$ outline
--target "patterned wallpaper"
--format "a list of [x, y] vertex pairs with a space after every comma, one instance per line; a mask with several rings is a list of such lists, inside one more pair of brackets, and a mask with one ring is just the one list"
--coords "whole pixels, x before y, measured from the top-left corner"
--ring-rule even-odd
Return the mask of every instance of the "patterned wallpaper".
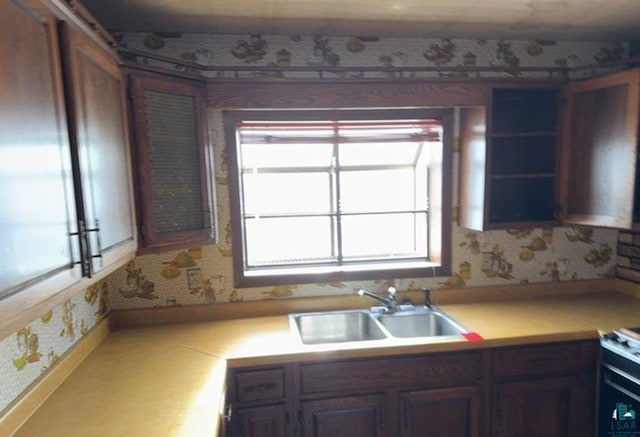
[[[292, 284], [263, 288], [235, 289], [233, 285], [228, 194], [220, 112], [211, 111], [212, 139], [215, 145], [219, 243], [185, 250], [140, 256], [107, 278], [52, 309], [14, 334], [0, 341], [0, 413], [104, 316], [109, 309], [202, 304], [350, 293], [360, 287], [379, 292], [392, 285], [401, 290], [428, 287], [432, 288], [512, 284], [586, 279], [613, 276], [615, 271], [617, 231], [574, 227], [482, 232], [471, 232], [454, 224], [452, 239], [453, 274], [449, 277], [317, 284]], [[268, 37], [229, 35], [153, 35], [130, 33], [118, 37], [130, 47], [212, 65], [330, 65], [353, 66], [509, 65], [513, 74], [519, 66], [584, 65], [618, 59], [626, 56], [626, 45], [614, 43], [536, 41], [505, 41], [385, 38]], [[458, 157], [454, 157], [454, 182], [456, 177]]]
[[[127, 266], [110, 277], [111, 296], [109, 308], [118, 309], [181, 305], [207, 304], [281, 298], [353, 293], [361, 287], [374, 291], [384, 291], [390, 284], [401, 290], [411, 289], [514, 284], [609, 277], [615, 276], [617, 234], [615, 230], [573, 227], [544, 228], [480, 232], [470, 231], [454, 224], [452, 239], [452, 275], [448, 277], [401, 279], [392, 279], [377, 281], [360, 281], [314, 284], [289, 284], [277, 286], [235, 289], [233, 285], [232, 252], [230, 231], [229, 196], [224, 151], [222, 111], [210, 110], [211, 137], [216, 151], [215, 170], [217, 187], [219, 244], [138, 257]], [[457, 192], [457, 168], [455, 168], [453, 193]], [[458, 152], [454, 156], [454, 167], [458, 162]]]
[[[515, 41], [447, 39], [429, 38], [421, 39], [357, 37], [284, 36], [189, 34], [159, 34], [125, 33], [116, 36], [120, 43], [130, 48], [164, 55], [208, 66], [350, 67], [503, 67], [508, 73], [483, 73], [482, 76], [524, 76], [519, 67], [575, 67], [624, 60], [629, 48], [626, 43], [607, 42], [535, 41]], [[314, 76], [313, 74], [287, 72], [287, 77]], [[239, 76], [255, 76], [261, 74], [254, 72], [244, 72]], [[439, 74], [418, 72], [417, 76], [436, 76]], [[525, 76], [549, 76], [545, 73], [529, 73]], [[366, 76], [383, 76], [389, 73], [366, 73]], [[588, 75], [593, 72], [587, 70], [577, 76]], [[466, 75], [466, 73], [449, 73], [449, 75]], [[277, 73], [263, 73], [262, 75], [280, 75]], [[205, 72], [206, 75], [216, 75], [216, 72]], [[325, 77], [332, 77], [331, 73], [325, 73]]]
[[79, 293], [56, 307], [46, 312], [11, 336], [0, 341], [0, 416], [3, 409], [22, 393], [25, 389], [47, 370], [108, 313], [109, 287], [107, 281], [102, 281], [87, 288], [83, 293]]
[[353, 293], [361, 287], [375, 292], [382, 291], [392, 285], [401, 290], [417, 290], [423, 287], [435, 288], [483, 286], [615, 277], [615, 257], [616, 231], [576, 227], [568, 227], [484, 232], [472, 232], [454, 225], [453, 234], [453, 274], [449, 277], [397, 279], [310, 284], [290, 284], [271, 287], [237, 289], [233, 287], [232, 267], [229, 248], [225, 243], [154, 255], [139, 256], [125, 268], [113, 276], [113, 295], [109, 308], [118, 309], [203, 304], [324, 295], [336, 295]]

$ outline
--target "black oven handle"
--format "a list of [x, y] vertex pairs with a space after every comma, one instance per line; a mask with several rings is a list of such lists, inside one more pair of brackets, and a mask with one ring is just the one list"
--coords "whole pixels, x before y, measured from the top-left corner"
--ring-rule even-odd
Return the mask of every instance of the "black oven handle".
[[627, 388], [620, 385], [613, 381], [612, 376], [616, 376], [623, 379], [630, 384], [636, 387], [637, 391], [640, 392], [640, 379], [634, 377], [618, 369], [605, 364], [602, 364], [603, 370], [602, 375], [604, 384], [608, 385], [616, 390], [621, 392], [638, 402], [640, 402], [640, 396]]

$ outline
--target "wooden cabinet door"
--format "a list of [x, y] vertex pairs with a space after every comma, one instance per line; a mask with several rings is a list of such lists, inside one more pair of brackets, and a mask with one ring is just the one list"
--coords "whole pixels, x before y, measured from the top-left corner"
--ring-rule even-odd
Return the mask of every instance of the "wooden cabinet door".
[[480, 396], [478, 387], [460, 387], [434, 390], [413, 391], [401, 394], [400, 415], [400, 436], [405, 437], [477, 437], [479, 433], [480, 408], [479, 403]]
[[131, 76], [132, 100], [137, 166], [137, 176], [143, 245], [143, 250], [150, 251], [183, 248], [214, 241], [213, 162], [211, 146], [208, 142], [204, 86], [194, 81], [173, 80], [156, 76], [142, 76], [137, 74]]
[[238, 409], [237, 427], [240, 431], [233, 434], [243, 437], [284, 437], [288, 435], [287, 430], [287, 415], [285, 405], [274, 405], [270, 406], [262, 406]]
[[70, 26], [63, 26], [63, 52], [65, 81], [69, 96], [68, 101], [69, 123], [72, 143], [77, 154], [75, 158], [79, 169], [77, 174], [78, 196], [82, 203], [79, 214], [80, 226], [86, 229], [88, 276], [93, 274], [128, 254], [135, 252], [137, 247], [131, 177], [130, 156], [126, 115], [125, 88], [122, 75], [114, 57], [92, 40]]
[[379, 437], [384, 435], [385, 422], [384, 395], [363, 395], [357, 396], [305, 401], [302, 402], [302, 437]]
[[494, 437], [538, 437], [542, 436], [552, 437], [593, 436], [594, 410], [594, 395], [588, 397], [587, 393], [592, 386], [587, 380], [576, 377], [560, 377], [555, 378], [498, 384], [494, 386], [493, 420], [494, 432]]
[[460, 158], [459, 198], [458, 219], [460, 226], [476, 230], [484, 230], [486, 225], [486, 209], [488, 201], [487, 168], [487, 150], [488, 146], [487, 129], [487, 107], [466, 107], [460, 110], [460, 127], [461, 131]]
[[640, 70], [632, 70], [599, 78], [575, 83], [568, 86], [565, 111], [564, 140], [561, 171], [562, 175], [561, 193], [562, 219], [564, 223], [623, 228], [632, 228], [637, 160], [638, 124], [640, 109]]
[[10, 300], [17, 303], [10, 310], [0, 315], [1, 325], [10, 324], [12, 318], [31, 310], [36, 302], [42, 301], [81, 279], [81, 268], [73, 263], [79, 260], [78, 239], [70, 234], [76, 233], [75, 205], [59, 58], [55, 17], [36, 0], [0, 2], [0, 26], [3, 30], [4, 38], [0, 39], [0, 133], [0, 257], [0, 298], [16, 293]]

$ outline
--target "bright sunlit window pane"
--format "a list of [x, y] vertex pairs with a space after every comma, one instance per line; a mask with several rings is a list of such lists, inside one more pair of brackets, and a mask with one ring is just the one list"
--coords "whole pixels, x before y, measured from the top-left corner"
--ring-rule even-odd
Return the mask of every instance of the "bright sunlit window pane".
[[412, 257], [427, 257], [426, 225], [427, 226], [426, 214], [421, 214], [388, 214], [348, 216], [342, 217], [342, 241], [343, 255], [348, 258], [376, 259], [383, 258]]
[[371, 265], [404, 262], [412, 265], [431, 262], [429, 196], [443, 183], [429, 179], [436, 175], [442, 176], [442, 123], [436, 120], [363, 120], [342, 121], [258, 121], [236, 122], [239, 193], [244, 270], [251, 272], [315, 272], [320, 268], [329, 268], [336, 272], [356, 268], [369, 269]]
[[[342, 171], [340, 178], [340, 194], [342, 212], [390, 211], [401, 210], [411, 210], [415, 208], [415, 188], [416, 184], [414, 169], [408, 169], [358, 171]], [[419, 183], [426, 186], [427, 181], [424, 177]], [[426, 206], [426, 199], [423, 199], [422, 208]]]
[[332, 144], [247, 144], [242, 146], [242, 166], [246, 169], [258, 169], [284, 167], [328, 167], [331, 165], [333, 146]]
[[331, 213], [331, 179], [329, 173], [248, 173], [243, 176], [244, 192], [244, 205], [246, 214], [256, 215], [274, 213]]
[[373, 143], [349, 143], [341, 145], [340, 150], [340, 160], [341, 166], [381, 165], [414, 165], [418, 155], [419, 143], [413, 142], [402, 142], [400, 143], [387, 144]]
[[265, 266], [283, 264], [292, 264], [325, 262], [334, 260], [332, 249], [332, 225], [330, 217], [298, 217], [294, 218], [270, 218], [248, 219], [245, 225], [247, 244], [248, 266]]

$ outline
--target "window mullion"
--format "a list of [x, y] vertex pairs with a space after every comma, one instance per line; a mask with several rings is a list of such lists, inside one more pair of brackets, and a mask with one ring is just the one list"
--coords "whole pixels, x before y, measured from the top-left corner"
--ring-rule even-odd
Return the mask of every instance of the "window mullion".
[[343, 262], [342, 235], [341, 199], [340, 180], [340, 157], [339, 148], [340, 140], [339, 123], [334, 121], [333, 126], [334, 131], [333, 144], [333, 153], [332, 168], [334, 169], [335, 181], [334, 201], [335, 219], [335, 225], [334, 229], [335, 233], [335, 238], [337, 253], [337, 264], [342, 266]]
[[[414, 209], [418, 209], [420, 201], [419, 196], [420, 191], [418, 188], [419, 179], [418, 174], [418, 167], [420, 159], [421, 158], [424, 145], [424, 142], [420, 142], [416, 151], [416, 154], [414, 158], [412, 176], [413, 174], [413, 190], [414, 188], [413, 205]], [[414, 212], [413, 217], [413, 233], [415, 237], [413, 243], [414, 250], [417, 250], [419, 242], [417, 241], [418, 221], [418, 214]]]
[[[426, 184], [427, 182], [426, 192], [427, 196], [426, 201], [426, 217], [427, 225], [429, 228], [431, 217], [430, 211], [431, 209], [431, 200], [429, 196], [430, 190], [430, 184], [431, 178], [430, 180], [431, 160], [426, 167]], [[427, 259], [430, 259], [431, 255], [430, 251], [431, 245], [431, 232], [427, 232]]]

